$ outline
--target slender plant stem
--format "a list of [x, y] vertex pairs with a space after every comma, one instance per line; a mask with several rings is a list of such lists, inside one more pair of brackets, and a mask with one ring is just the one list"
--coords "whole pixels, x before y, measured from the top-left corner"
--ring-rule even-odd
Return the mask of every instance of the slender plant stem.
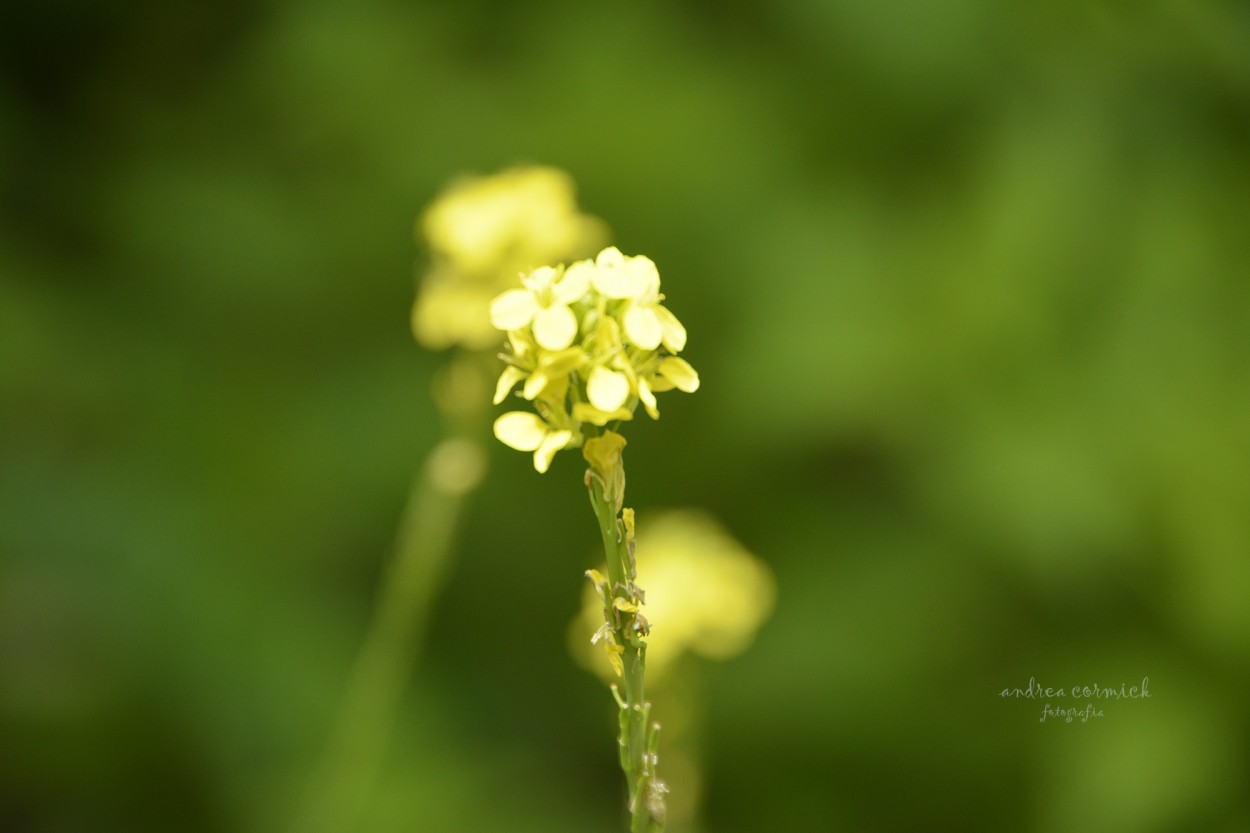
[[396, 539], [394, 554], [383, 575], [373, 616], [349, 677], [337, 722], [303, 811], [297, 819], [292, 833], [334, 833], [360, 829], [384, 759], [386, 747], [425, 632], [433, 601], [448, 573], [453, 541], [471, 489], [450, 489], [439, 478], [432, 459], [415, 474]]
[[647, 761], [654, 754], [648, 737], [650, 704], [646, 702], [644, 684], [646, 646], [630, 624], [622, 624], [624, 617], [612, 616], [611, 600], [619, 598], [628, 603], [636, 603], [633, 565], [625, 530], [614, 506], [604, 493], [604, 485], [598, 477], [588, 477], [590, 500], [600, 527], [607, 561], [609, 623], [613, 628], [617, 644], [623, 646], [622, 662], [623, 698], [617, 693], [621, 709], [620, 758], [628, 786], [631, 833], [654, 833], [661, 828], [651, 811], [647, 794], [653, 768]]

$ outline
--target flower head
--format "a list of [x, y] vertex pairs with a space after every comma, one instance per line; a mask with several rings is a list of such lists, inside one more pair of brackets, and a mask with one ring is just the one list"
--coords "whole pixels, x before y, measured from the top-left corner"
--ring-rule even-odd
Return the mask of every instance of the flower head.
[[496, 423], [496, 436], [511, 447], [535, 452], [535, 468], [545, 472], [556, 449], [581, 446], [587, 433], [595, 434], [610, 424], [631, 419], [639, 402], [653, 419], [659, 416], [655, 393], [675, 389], [693, 393], [699, 387], [699, 376], [690, 364], [676, 355], [686, 344], [686, 331], [676, 317], [661, 304], [660, 279], [655, 263], [645, 256], [628, 257], [614, 247], [605, 249], [593, 260], [581, 260], [564, 267], [541, 266], [522, 276], [521, 285], [502, 292], [489, 304], [492, 325], [508, 334], [507, 348], [501, 356], [507, 365], [496, 386], [495, 403], [499, 404], [520, 384], [522, 398], [533, 402], [537, 413], [523, 423], [519, 418], [526, 411], [503, 415], [510, 420]]

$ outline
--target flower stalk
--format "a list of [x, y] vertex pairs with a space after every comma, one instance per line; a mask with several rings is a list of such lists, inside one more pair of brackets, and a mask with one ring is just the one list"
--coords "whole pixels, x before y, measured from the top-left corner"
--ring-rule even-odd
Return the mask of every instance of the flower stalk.
[[613, 429], [632, 419], [639, 404], [652, 420], [659, 417], [656, 393], [677, 389], [691, 394], [699, 388], [699, 375], [678, 353], [686, 346], [686, 329], [662, 301], [659, 273], [653, 261], [642, 255], [628, 257], [612, 246], [591, 259], [553, 267], [545, 265], [521, 276], [521, 284], [497, 296], [490, 304], [492, 324], [508, 336], [494, 399], [498, 405], [514, 394], [534, 409], [504, 412], [494, 423], [495, 437], [513, 449], [533, 453], [533, 466], [540, 474], [548, 471], [558, 450], [580, 447], [588, 467], [584, 480], [600, 529], [607, 560], [607, 577], [595, 569], [586, 572], [602, 604], [604, 620], [590, 641], [604, 648], [616, 677], [611, 689], [620, 709], [619, 759], [627, 780], [631, 833], [658, 833], [664, 826], [666, 786], [656, 773], [659, 726], [651, 722], [644, 684], [648, 624], [641, 611], [646, 599], [636, 577], [633, 509], [624, 507], [625, 476], [621, 456], [626, 440]]
[[387, 748], [438, 595], [454, 565], [455, 540], [469, 502], [485, 475], [487, 456], [479, 438], [484, 431], [485, 411], [478, 400], [462, 394], [478, 390], [471, 378], [480, 362], [463, 359], [454, 372], [445, 374], [438, 399], [449, 422], [447, 436], [432, 451], [414, 477], [389, 562], [381, 576], [372, 617], [352, 667], [329, 741], [290, 833], [330, 833], [361, 828], [375, 794]]
[[640, 610], [646, 596], [637, 583], [632, 509], [623, 508], [624, 472], [619, 454], [626, 441], [611, 431], [587, 441], [584, 452], [590, 466], [584, 478], [603, 541], [608, 575], [605, 579], [595, 571], [587, 571], [604, 603], [605, 629], [598, 635], [605, 643], [624, 688], [613, 685], [613, 692], [620, 709], [620, 762], [627, 781], [631, 833], [658, 833], [663, 827], [665, 814], [664, 795], [667, 789], [656, 773], [659, 724], [650, 722], [650, 705], [645, 696], [646, 636], [650, 628]]

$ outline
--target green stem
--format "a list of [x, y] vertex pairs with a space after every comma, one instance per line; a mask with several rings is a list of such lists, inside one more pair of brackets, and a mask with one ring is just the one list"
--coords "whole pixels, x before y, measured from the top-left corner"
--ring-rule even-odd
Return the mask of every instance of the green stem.
[[[293, 833], [333, 833], [360, 828], [374, 789], [403, 695], [408, 684], [434, 600], [446, 577], [455, 533], [473, 487], [450, 488], [429, 463], [414, 477], [392, 558], [382, 578], [374, 614], [350, 674], [337, 723]], [[476, 443], [472, 450], [484, 455]]]
[[600, 527], [607, 562], [609, 623], [619, 644], [625, 649], [622, 655], [624, 695], [617, 698], [621, 703], [621, 762], [628, 784], [631, 833], [658, 833], [663, 823], [653, 817], [648, 800], [648, 791], [654, 775], [652, 766], [648, 764], [648, 757], [654, 751], [648, 737], [649, 703], [645, 701], [644, 679], [646, 646], [633, 627], [634, 617], [612, 616], [611, 600], [618, 597], [636, 605], [633, 565], [623, 525], [612, 502], [604, 495], [604, 483], [592, 472], [588, 478], [590, 500]]

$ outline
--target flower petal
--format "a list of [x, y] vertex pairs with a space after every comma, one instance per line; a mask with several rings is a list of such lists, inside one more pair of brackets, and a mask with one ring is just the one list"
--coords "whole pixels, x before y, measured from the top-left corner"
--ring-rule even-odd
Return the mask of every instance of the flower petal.
[[523, 397], [527, 400], [533, 400], [542, 393], [547, 386], [550, 380], [546, 373], [541, 370], [534, 371], [526, 380], [522, 392]]
[[491, 324], [498, 329], [508, 331], [521, 329], [530, 323], [540, 308], [532, 293], [522, 289], [513, 289], [505, 292], [494, 299], [490, 305]]
[[540, 473], [545, 473], [548, 469], [555, 453], [566, 445], [572, 436], [572, 432], [568, 430], [550, 432], [542, 441], [534, 455], [534, 467]]
[[523, 331], [517, 330], [507, 332], [507, 339], [513, 353], [516, 357], [523, 357], [532, 351], [533, 347], [532, 342], [528, 339]]
[[514, 366], [508, 366], [499, 377], [496, 388], [493, 403], [497, 405], [501, 403], [516, 384], [526, 377], [527, 373]]
[[604, 249], [596, 256], [595, 265], [601, 268], [613, 268], [622, 266], [625, 262], [625, 257], [616, 246], [611, 246]]
[[[550, 378], [544, 388], [540, 391], [538, 398], [550, 405], [558, 407], [563, 414], [563, 404], [567, 396], [569, 385], [569, 376], [556, 378]], [[548, 412], [543, 414], [554, 425], [564, 425], [565, 423], [552, 418]]]
[[603, 296], [610, 299], [634, 299], [638, 294], [637, 288], [623, 268], [617, 267], [599, 267], [594, 272], [592, 282], [595, 289]]
[[624, 404], [630, 393], [630, 388], [628, 380], [624, 374], [610, 370], [602, 366], [597, 366], [591, 371], [587, 384], [587, 395], [592, 405], [601, 411], [610, 412], [617, 410]]
[[589, 261], [581, 261], [570, 266], [565, 272], [561, 280], [553, 286], [552, 293], [556, 302], [567, 305], [580, 300], [590, 288], [591, 276], [595, 270]]
[[562, 350], [569, 347], [577, 333], [578, 327], [577, 319], [567, 306], [557, 304], [537, 312], [533, 319], [533, 331], [535, 339], [540, 346], [548, 350]]
[[[607, 588], [608, 580], [604, 575], [597, 570], [593, 569], [589, 569], [585, 571], [585, 575], [591, 582], [596, 592], [602, 598]], [[592, 645], [596, 641], [592, 639]]]
[[635, 289], [635, 297], [646, 303], [654, 302], [659, 296], [660, 279], [656, 265], [651, 259], [643, 255], [639, 255], [628, 259], [626, 270]]
[[683, 359], [675, 356], [669, 356], [662, 361], [658, 369], [658, 373], [670, 381], [679, 389], [685, 392], [693, 392], [699, 389], [700, 381], [697, 373], [691, 365]]
[[613, 421], [623, 421], [632, 419], [632, 414], [630, 410], [622, 408], [609, 412], [602, 411], [587, 402], [575, 403], [572, 409], [572, 418], [579, 422], [587, 422], [602, 427]]
[[684, 348], [687, 340], [687, 334], [685, 328], [672, 312], [663, 306], [656, 304], [653, 308], [659, 321], [662, 332], [662, 340], [666, 348], [674, 353], [679, 352]]
[[653, 350], [660, 345], [662, 338], [662, 330], [660, 322], [652, 307], [632, 304], [626, 309], [623, 319], [623, 323], [626, 336], [631, 343], [645, 350]]
[[502, 415], [494, 422], [494, 434], [503, 444], [520, 451], [533, 451], [540, 448], [548, 435], [548, 425], [534, 413], [514, 411]]
[[648, 414], [653, 419], [658, 419], [659, 415], [656, 398], [652, 391], [651, 387], [646, 379], [638, 379], [638, 392], [639, 398]]
[[620, 656], [623, 653], [624, 649], [613, 641], [608, 641], [604, 643], [608, 658], [617, 677], [623, 676], [623, 662]]
[[555, 282], [559, 274], [555, 268], [548, 266], [543, 266], [535, 269], [521, 279], [526, 287], [537, 297], [541, 297]]

